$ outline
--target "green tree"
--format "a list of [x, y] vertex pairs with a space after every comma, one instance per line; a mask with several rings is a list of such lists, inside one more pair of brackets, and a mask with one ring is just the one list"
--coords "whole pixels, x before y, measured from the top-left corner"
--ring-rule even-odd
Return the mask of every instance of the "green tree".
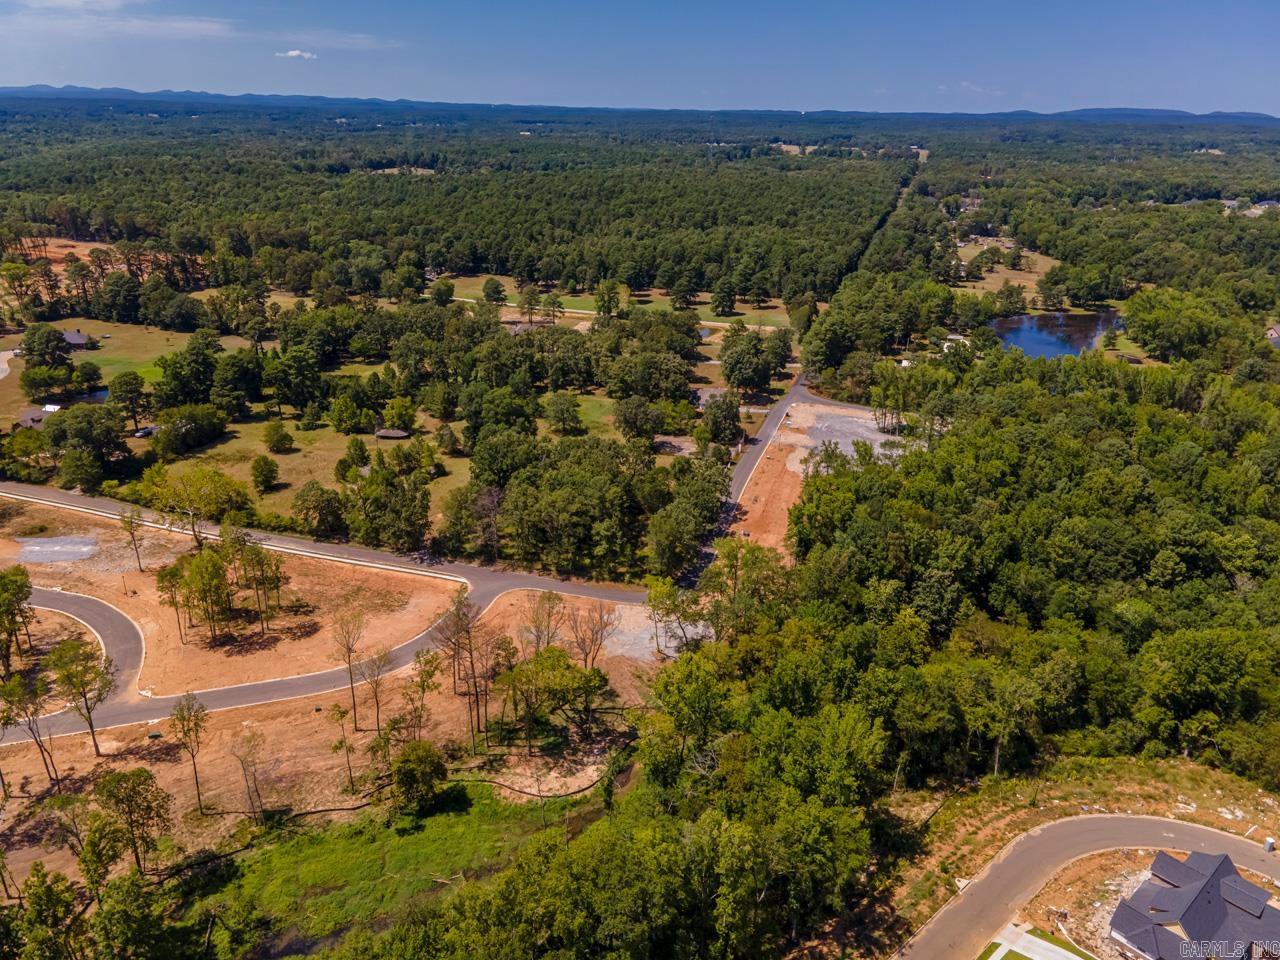
[[157, 890], [145, 881], [140, 871], [132, 870], [106, 884], [99, 907], [88, 920], [93, 947], [92, 960], [163, 960], [175, 956], [175, 946], [168, 942], [168, 932], [161, 906], [157, 901]]
[[96, 644], [91, 644], [78, 637], [68, 637], [57, 644], [50, 652], [47, 665], [54, 678], [54, 688], [59, 696], [67, 701], [88, 727], [96, 756], [101, 756], [101, 751], [96, 735], [94, 716], [96, 709], [109, 699], [116, 687], [116, 671], [111, 657], [101, 652]]
[[260, 454], [251, 461], [250, 468], [251, 478], [254, 489], [260, 495], [264, 494], [275, 487], [278, 482], [279, 474], [279, 467], [277, 462], [265, 454]]
[[123, 410], [132, 419], [134, 431], [138, 430], [140, 416], [147, 410], [147, 399], [145, 391], [145, 383], [140, 375], [135, 371], [124, 371], [111, 379], [108, 389], [109, 399]]
[[20, 955], [23, 960], [73, 960], [78, 956], [84, 932], [84, 921], [76, 903], [75, 891], [68, 879], [62, 873], [49, 873], [42, 862], [35, 861], [22, 888], [21, 913], [15, 925], [19, 940], [25, 945]]
[[447, 778], [448, 772], [443, 755], [433, 744], [422, 740], [414, 740], [405, 744], [393, 759], [391, 765], [391, 778], [394, 801], [398, 811], [419, 817], [428, 810], [441, 785]]
[[725, 380], [731, 387], [741, 390], [761, 390], [769, 385], [771, 370], [771, 358], [766, 355], [764, 342], [759, 333], [735, 326], [725, 338], [720, 355], [722, 372]]
[[207, 709], [194, 693], [186, 692], [176, 703], [171, 715], [174, 734], [180, 746], [190, 759], [197, 801], [197, 809], [200, 814], [204, 813], [197, 758], [202, 746], [208, 717]]
[[493, 277], [488, 277], [484, 282], [482, 290], [482, 294], [483, 298], [486, 302], [498, 305], [506, 303], [507, 297], [504, 286], [500, 281]]
[[345, 534], [346, 528], [341, 497], [337, 492], [324, 486], [314, 479], [308, 481], [299, 489], [292, 502], [292, 512], [308, 533], [321, 539], [337, 538]]
[[437, 306], [446, 307], [453, 301], [455, 293], [455, 286], [452, 280], [442, 277], [434, 282], [429, 291], [432, 302]]
[[563, 317], [564, 313], [563, 301], [558, 292], [552, 290], [541, 298], [540, 307], [540, 315], [542, 320], [549, 324], [555, 324]]
[[565, 391], [558, 391], [547, 397], [544, 407], [546, 418], [554, 430], [563, 436], [580, 434], [585, 430], [577, 397]]
[[156, 782], [150, 770], [141, 767], [126, 771], [113, 771], [103, 776], [94, 787], [94, 798], [104, 810], [116, 817], [124, 829], [138, 871], [144, 872], [147, 856], [156, 850], [159, 837], [170, 829], [172, 798]]
[[266, 424], [263, 435], [264, 444], [269, 453], [278, 454], [291, 452], [295, 447], [294, 436], [284, 425], [282, 421], [273, 419]]
[[103, 888], [111, 871], [123, 856], [127, 846], [127, 836], [121, 824], [113, 817], [93, 810], [88, 816], [77, 857], [77, 861], [86, 886], [97, 902], [101, 905]]
[[614, 409], [614, 421], [617, 428], [625, 437], [642, 439], [651, 442], [664, 425], [665, 420], [660, 409], [650, 403], [642, 397], [634, 396], [616, 401]]
[[532, 323], [538, 313], [541, 302], [541, 296], [536, 285], [532, 284], [526, 284], [519, 289], [518, 310], [527, 323]]
[[739, 410], [741, 403], [739, 395], [734, 391], [729, 390], [707, 400], [703, 412], [702, 421], [712, 442], [727, 445], [736, 443], [742, 434], [742, 430]]
[[118, 323], [137, 323], [140, 319], [140, 299], [142, 292], [142, 287], [138, 280], [126, 272], [117, 271], [107, 274], [93, 304], [95, 315], [102, 319]]
[[191, 535], [197, 546], [204, 544], [204, 523], [220, 522], [227, 513], [246, 510], [250, 504], [249, 495], [242, 485], [221, 471], [209, 466], [196, 466], [178, 473], [170, 473], [163, 467], [157, 466], [148, 469], [144, 474], [141, 485], [148, 502], [171, 523], [183, 529]]
[[72, 364], [70, 359], [71, 349], [64, 336], [63, 331], [46, 323], [35, 323], [26, 327], [21, 344], [21, 351], [27, 367], [62, 368], [70, 368]]
[[596, 288], [595, 303], [596, 315], [608, 318], [612, 317], [618, 312], [620, 304], [619, 283], [611, 278], [600, 281]]
[[736, 310], [736, 291], [732, 279], [726, 276], [720, 279], [716, 284], [711, 296], [711, 309], [713, 314], [720, 317], [732, 316]]
[[382, 416], [383, 424], [388, 428], [411, 432], [415, 425], [417, 414], [417, 406], [410, 397], [393, 397], [384, 406]]

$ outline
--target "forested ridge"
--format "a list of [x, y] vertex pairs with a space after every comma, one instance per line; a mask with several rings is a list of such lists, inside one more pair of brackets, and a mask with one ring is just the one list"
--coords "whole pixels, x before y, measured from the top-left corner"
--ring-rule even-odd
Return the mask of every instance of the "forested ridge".
[[[1, 466], [10, 476], [103, 490], [165, 511], [589, 577], [645, 582], [656, 645], [668, 654], [603, 779], [594, 822], [542, 830], [503, 869], [351, 930], [320, 949], [337, 960], [437, 957], [748, 957], [781, 955], [843, 921], [848, 943], [893, 944], [893, 886], [922, 836], [889, 802], [904, 787], [945, 792], [1041, 768], [1051, 757], [1185, 759], [1280, 789], [1280, 355], [1263, 336], [1275, 317], [1278, 212], [1253, 204], [1280, 194], [1275, 125], [1242, 119], [886, 118], [544, 114], [439, 110], [429, 130], [377, 127], [415, 116], [407, 106], [353, 116], [353, 123], [273, 105], [278, 124], [227, 109], [196, 120], [41, 104], [0, 128], [16, 145], [0, 163], [0, 202], [25, 328], [23, 388], [57, 397], [96, 385], [91, 355], [74, 357], [43, 319], [70, 313], [193, 333], [152, 384], [111, 382], [111, 404], [74, 407], [6, 438]], [[728, 536], [704, 565], [699, 555], [718, 522], [744, 395], [766, 404], [794, 338], [812, 387], [868, 405], [896, 442], [887, 454], [817, 447], [789, 518], [788, 555]], [[287, 419], [301, 431], [325, 422], [350, 440], [332, 481], [303, 487], [288, 517], [255, 508], [248, 492], [182, 460], [235, 422]], [[214, 921], [195, 907], [207, 877], [176, 872], [145, 904], [167, 920], [159, 950], [182, 951], [208, 936], [215, 957], [263, 956], [284, 924], [232, 883]], [[1094, 350], [1046, 361], [1001, 348], [989, 322], [1035, 308], [1120, 310], [1132, 363]], [[691, 295], [722, 288], [730, 303], [755, 291], [785, 298], [793, 328], [769, 337], [733, 325], [718, 353], [730, 390], [697, 410], [689, 396], [702, 338]], [[1006, 265], [1031, 250], [1057, 259], [1033, 287], [960, 288], [981, 272], [956, 252], [974, 235], [1005, 241], [988, 259]], [[86, 264], [55, 285], [27, 254], [34, 235], [61, 233], [115, 241], [116, 261]], [[502, 329], [502, 284], [463, 304], [443, 271], [514, 275], [525, 331]], [[429, 489], [447, 457], [466, 457], [470, 475], [444, 498], [442, 523], [428, 527]], [[362, 439], [378, 425], [414, 428], [420, 413], [439, 427], [386, 452]], [[588, 431], [581, 412], [586, 397], [611, 399], [619, 440]], [[561, 295], [593, 293], [597, 314], [582, 330], [558, 323]], [[158, 416], [143, 454], [120, 442], [132, 405]], [[672, 311], [629, 304], [626, 287], [682, 291]], [[660, 432], [691, 439], [694, 452], [660, 461], [652, 442]], [[309, 298], [288, 310], [267, 302], [270, 287]], [[0, 920], [26, 930], [32, 913], [6, 910]], [[781, 154], [781, 142], [812, 145], [807, 156]], [[630, 764], [628, 789], [614, 795], [615, 774]]]

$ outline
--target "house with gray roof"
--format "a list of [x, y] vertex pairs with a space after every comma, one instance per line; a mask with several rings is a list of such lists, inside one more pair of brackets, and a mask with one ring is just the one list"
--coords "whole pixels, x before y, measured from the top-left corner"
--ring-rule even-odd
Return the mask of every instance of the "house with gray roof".
[[78, 329], [73, 330], [64, 330], [63, 333], [64, 342], [73, 350], [80, 350], [89, 348], [92, 344], [92, 338]]
[[1131, 897], [1122, 900], [1111, 920], [1110, 935], [1127, 953], [1140, 960], [1183, 960], [1199, 958], [1218, 960], [1258, 960], [1280, 957], [1280, 911], [1270, 905], [1268, 891], [1242, 878], [1228, 856], [1192, 852], [1183, 862], [1163, 852], [1158, 854], [1151, 868], [1151, 875]]

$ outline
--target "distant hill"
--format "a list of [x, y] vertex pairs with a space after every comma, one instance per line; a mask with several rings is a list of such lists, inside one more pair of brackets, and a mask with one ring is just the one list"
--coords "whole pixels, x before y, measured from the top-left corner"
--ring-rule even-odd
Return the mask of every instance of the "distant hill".
[[1143, 108], [1087, 108], [1049, 113], [1022, 110], [990, 113], [920, 112], [740, 110], [706, 110], [573, 107], [564, 106], [434, 102], [405, 99], [351, 98], [280, 94], [245, 94], [233, 95], [186, 90], [137, 91], [124, 88], [98, 88], [37, 84], [17, 87], [0, 87], [0, 98], [20, 98], [86, 101], [93, 100], [235, 107], [280, 107], [359, 110], [427, 110], [438, 113], [473, 112], [477, 110], [543, 112], [551, 115], [578, 114], [662, 114], [686, 116], [767, 115], [779, 117], [803, 117], [812, 121], [845, 118], [970, 118], [994, 121], [1041, 120], [1075, 120], [1095, 122], [1209, 123], [1276, 124], [1280, 119], [1264, 113], [1222, 111], [1200, 114], [1180, 110]]

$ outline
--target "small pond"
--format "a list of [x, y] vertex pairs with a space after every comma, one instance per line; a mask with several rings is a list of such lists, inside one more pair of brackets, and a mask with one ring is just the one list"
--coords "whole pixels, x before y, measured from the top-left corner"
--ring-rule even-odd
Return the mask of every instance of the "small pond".
[[998, 319], [991, 326], [1004, 346], [1011, 348], [1017, 347], [1030, 357], [1043, 357], [1050, 358], [1066, 355], [1078, 355], [1092, 346], [1103, 333], [1119, 326], [1118, 314], [1113, 309], [1097, 313], [1079, 314], [1054, 313], [1037, 315], [1022, 315]]

